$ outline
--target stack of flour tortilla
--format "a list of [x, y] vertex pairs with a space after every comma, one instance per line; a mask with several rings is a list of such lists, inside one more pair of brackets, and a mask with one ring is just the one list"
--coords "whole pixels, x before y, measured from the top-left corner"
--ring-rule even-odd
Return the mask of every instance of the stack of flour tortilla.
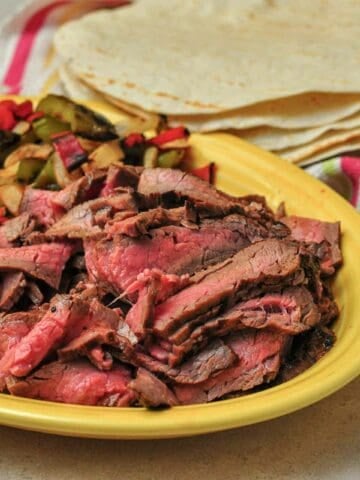
[[185, 124], [192, 132], [228, 131], [296, 163], [306, 164], [341, 152], [360, 149], [360, 3], [356, 0], [234, 0], [188, 0], [138, 0], [120, 9], [96, 12], [61, 26], [55, 37], [55, 46], [62, 60], [60, 74], [67, 93], [78, 99], [102, 99], [114, 104], [124, 111], [135, 126], [150, 127], [159, 120], [159, 114], [165, 115], [170, 125]]

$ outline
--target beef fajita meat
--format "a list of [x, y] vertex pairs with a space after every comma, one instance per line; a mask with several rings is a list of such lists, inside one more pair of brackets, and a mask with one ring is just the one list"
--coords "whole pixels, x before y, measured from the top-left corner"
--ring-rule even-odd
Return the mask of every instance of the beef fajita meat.
[[175, 385], [174, 390], [180, 404], [205, 403], [220, 398], [229, 393], [249, 390], [254, 387], [263, 383], [268, 383], [276, 377], [280, 367], [281, 358], [286, 348], [288, 342], [287, 337], [279, 333], [266, 330], [257, 331], [250, 330], [231, 336], [224, 341], [234, 352], [238, 358], [238, 365], [233, 366], [199, 384], [193, 385]]
[[198, 229], [191, 229], [180, 226], [169, 226], [150, 230], [149, 235], [138, 238], [131, 238], [123, 236], [100, 240], [87, 240], [84, 245], [87, 269], [92, 280], [100, 282], [116, 294], [123, 293], [144, 269], [158, 269], [166, 273], [181, 275], [194, 273], [206, 267], [223, 261], [251, 243], [267, 238], [271, 234], [256, 222], [246, 221], [242, 215], [229, 215], [222, 219], [201, 222]]
[[4, 381], [9, 374], [19, 377], [27, 375], [50, 353], [63, 344], [68, 342], [80, 334], [87, 322], [89, 310], [89, 305], [80, 298], [73, 299], [68, 295], [59, 295], [54, 297], [47, 311], [30, 332], [11, 348], [7, 350], [0, 362], [0, 392], [4, 387]]
[[38, 285], [33, 281], [27, 280], [26, 285], [25, 293], [33, 304], [37, 306], [43, 303], [44, 299], [44, 296]]
[[289, 380], [293, 378], [308, 369], [329, 351], [334, 345], [336, 338], [333, 331], [325, 327], [319, 327], [307, 332], [295, 339], [291, 351], [280, 369], [279, 376], [276, 381], [278, 384]]
[[25, 212], [14, 218], [7, 220], [4, 224], [0, 226], [0, 248], [4, 248], [17, 246], [22, 243], [22, 242], [35, 228], [36, 224], [35, 220], [31, 217], [29, 213]]
[[88, 316], [86, 321], [80, 334], [76, 335], [66, 346], [58, 350], [58, 355], [61, 361], [69, 361], [81, 356], [86, 356], [95, 366], [101, 370], [109, 370], [113, 364], [112, 356], [102, 347], [107, 346], [117, 347], [118, 352], [118, 357], [122, 358], [131, 359], [133, 352], [132, 344], [134, 340], [130, 331], [128, 330], [123, 318], [116, 309], [110, 309], [100, 303], [97, 299], [93, 299], [90, 304]]
[[180, 276], [172, 274], [165, 274], [161, 271], [157, 269], [147, 269], [138, 275], [137, 279], [127, 288], [126, 293], [129, 298], [137, 296], [136, 302], [129, 311], [126, 316], [126, 322], [137, 337], [141, 340], [145, 335], [148, 325], [152, 318], [155, 304], [166, 299], [189, 284], [190, 280], [188, 275], [184, 275]]
[[[316, 305], [310, 292], [304, 287], [289, 287], [278, 293], [270, 293], [263, 296], [239, 303], [223, 313], [212, 317], [203, 323], [199, 323], [198, 319], [194, 322], [189, 322], [169, 336], [169, 341], [173, 343], [170, 357], [176, 364], [188, 353], [197, 349], [211, 337], [221, 337], [230, 333], [247, 328], [263, 329], [270, 328], [285, 334], [296, 335], [303, 332], [320, 323], [321, 317], [320, 309]], [[193, 329], [193, 324], [198, 325]]]
[[321, 318], [320, 312], [309, 291], [304, 286], [298, 287], [289, 287], [278, 293], [268, 293], [263, 296], [251, 299], [237, 304], [233, 307], [206, 323], [201, 324], [197, 329], [191, 331], [192, 323], [190, 322], [169, 336], [169, 340], [175, 344], [179, 344], [189, 337], [193, 338], [197, 335], [204, 336], [208, 330], [214, 334], [222, 336], [230, 331], [245, 328], [270, 328], [278, 330], [285, 334], [295, 335], [309, 329], [319, 323]]
[[20, 207], [20, 213], [26, 213], [30, 215], [42, 226], [47, 227], [52, 225], [62, 217], [66, 210], [54, 202], [57, 196], [57, 192], [47, 190], [35, 189], [28, 187], [25, 190]]
[[233, 304], [241, 298], [255, 296], [251, 290], [259, 291], [270, 290], [280, 285], [285, 286], [297, 283], [301, 269], [301, 257], [297, 244], [286, 241], [271, 239], [256, 243], [242, 250], [222, 265], [204, 272], [201, 279], [155, 307], [153, 325], [154, 332], [164, 338], [183, 324], [216, 306], [224, 303]]
[[13, 271], [21, 271], [30, 276], [43, 281], [55, 289], [59, 287], [63, 270], [74, 249], [72, 245], [68, 243], [58, 242], [54, 242], [49, 244], [45, 243], [40, 245], [26, 246], [15, 248], [6, 248], [0, 249], [0, 272]]
[[[0, 225], [0, 310], [10, 312], [0, 314], [0, 391], [31, 398], [86, 405], [165, 407], [212, 401], [242, 394], [256, 387], [263, 388], [288, 379], [308, 368], [328, 350], [336, 338], [327, 327], [339, 313], [330, 288], [333, 273], [341, 263], [339, 224], [298, 217], [287, 217], [283, 207], [274, 214], [263, 197], [256, 195], [237, 197], [226, 194], [191, 174], [175, 169], [147, 169], [119, 164], [96, 171], [94, 161], [85, 166], [70, 175], [77, 178], [59, 192], [25, 187], [20, 215]], [[144, 136], [122, 140], [122, 145], [139, 139], [146, 145]]]
[[340, 222], [330, 223], [308, 218], [293, 216], [288, 216], [280, 220], [289, 227], [291, 231], [291, 237], [300, 242], [305, 242], [311, 244], [313, 253], [318, 256], [321, 262], [322, 272], [328, 275], [332, 275], [337, 267], [342, 263], [342, 256], [340, 248]]
[[41, 319], [43, 313], [40, 308], [23, 312], [16, 312], [0, 316], [0, 361], [7, 350], [11, 348], [27, 335], [36, 323]]
[[111, 165], [108, 170], [106, 178], [105, 183], [101, 191], [101, 196], [107, 196], [115, 194], [119, 187], [128, 187], [136, 189], [139, 182], [140, 175], [144, 169], [141, 167], [136, 167], [129, 165], [125, 165], [119, 166]]
[[129, 388], [135, 392], [141, 405], [148, 407], [175, 406], [178, 402], [174, 394], [165, 383], [160, 380], [146, 369], [140, 368], [139, 367], [136, 378], [129, 383]]
[[212, 211], [212, 214], [223, 214], [235, 212], [244, 213], [244, 209], [238, 199], [217, 190], [213, 186], [199, 178], [180, 170], [172, 169], [152, 168], [154, 169], [145, 169], [141, 174], [138, 186], [138, 190], [141, 194], [148, 195], [152, 195], [156, 194], [165, 195], [169, 193], [177, 195], [182, 198], [190, 199], [196, 203], [199, 208], [203, 207], [204, 211], [207, 209]]
[[[190, 207], [185, 206], [172, 209], [165, 209], [161, 207], [143, 212], [117, 222], [110, 223], [106, 229], [106, 232], [111, 235], [122, 234], [131, 237], [140, 237], [147, 234], [150, 229], [168, 225], [183, 225], [192, 228], [197, 228], [195, 223], [191, 223], [191, 218]], [[196, 219], [196, 212], [193, 217]]]
[[240, 197], [234, 197], [224, 193], [200, 178], [183, 171], [174, 169], [159, 168], [143, 169], [138, 186], [138, 192], [146, 196], [159, 195], [163, 206], [168, 207], [186, 199], [190, 200], [196, 207], [201, 217], [211, 217], [222, 216], [233, 213], [238, 213], [246, 215], [247, 217], [256, 219], [266, 226], [275, 225], [281, 230], [284, 228], [276, 221], [274, 213], [269, 209], [264, 198], [256, 195], [252, 195]]
[[114, 365], [111, 371], [100, 371], [86, 361], [78, 361], [66, 363], [55, 362], [45, 365], [24, 380], [8, 379], [8, 389], [12, 394], [30, 398], [66, 403], [86, 405], [121, 406], [129, 406], [135, 399], [135, 393], [127, 387], [131, 379], [129, 369], [122, 365]]
[[180, 384], [195, 384], [203, 382], [216, 373], [229, 367], [234, 364], [237, 358], [233, 351], [219, 339], [216, 339], [199, 352], [177, 367], [170, 367], [162, 362], [146, 354], [140, 352], [134, 353], [134, 362], [136, 362], [154, 373], [161, 374], [167, 377], [167, 378]]
[[132, 194], [125, 192], [109, 197], [103, 198], [99, 198], [85, 202], [73, 208], [56, 223], [52, 227], [47, 230], [46, 234], [49, 238], [56, 237], [79, 238], [83, 238], [100, 234], [107, 222], [113, 218], [116, 212], [122, 211], [131, 212], [130, 216], [137, 212], [137, 206]]
[[0, 311], [9, 311], [19, 300], [24, 292], [26, 284], [25, 275], [21, 272], [10, 272], [8, 273], [4, 273], [1, 275], [0, 292]]

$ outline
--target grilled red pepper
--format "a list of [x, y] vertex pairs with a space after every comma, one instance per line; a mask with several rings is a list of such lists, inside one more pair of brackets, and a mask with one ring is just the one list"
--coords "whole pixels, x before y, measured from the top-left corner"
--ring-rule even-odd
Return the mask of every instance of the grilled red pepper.
[[26, 119], [29, 123], [31, 123], [43, 117], [44, 115], [44, 113], [40, 111], [38, 111], [29, 115]]
[[56, 151], [59, 155], [68, 171], [71, 171], [77, 168], [83, 163], [87, 160], [88, 156], [85, 150], [81, 146], [78, 140], [75, 135], [71, 132], [64, 132], [52, 136], [52, 142], [54, 147]]
[[176, 127], [162, 132], [155, 137], [150, 139], [149, 142], [150, 143], [154, 145], [158, 146], [178, 140], [187, 138], [189, 136], [189, 132], [185, 127], [181, 126], [180, 127]]
[[3, 130], [12, 130], [15, 126], [17, 122], [13, 113], [8, 106], [0, 104], [0, 129]]
[[205, 165], [205, 166], [193, 169], [190, 172], [191, 174], [200, 178], [212, 184], [214, 179], [215, 168], [215, 164], [213, 163], [209, 163], [211, 164]]
[[135, 146], [136, 145], [145, 143], [145, 137], [140, 133], [133, 133], [129, 135], [123, 140], [123, 143], [126, 147], [131, 148]]
[[33, 106], [31, 101], [27, 100], [17, 105], [16, 106], [14, 112], [16, 117], [19, 119], [23, 120], [28, 118], [33, 112]]

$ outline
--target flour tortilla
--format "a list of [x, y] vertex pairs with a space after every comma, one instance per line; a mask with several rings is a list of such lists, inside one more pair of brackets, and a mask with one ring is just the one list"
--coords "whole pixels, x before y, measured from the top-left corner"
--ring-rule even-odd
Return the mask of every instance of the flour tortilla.
[[299, 147], [310, 142], [314, 141], [327, 132], [334, 134], [340, 130], [344, 131], [356, 128], [360, 128], [360, 112], [357, 112], [356, 114], [336, 122], [318, 127], [306, 129], [294, 129], [290, 130], [265, 126], [244, 130], [232, 130], [229, 132], [239, 136], [249, 142], [268, 150], [281, 150], [295, 147]]
[[[339, 154], [348, 153], [358, 151], [360, 152], [360, 137], [357, 137], [348, 141], [344, 144], [339, 145], [332, 147], [320, 152], [300, 161], [295, 162], [298, 166], [302, 167], [313, 164], [319, 161], [322, 161], [329, 158], [336, 156]], [[279, 152], [275, 152], [280, 156], [285, 159], [291, 161], [291, 160]]]
[[[192, 131], [203, 132], [227, 129], [242, 129], [261, 126], [269, 126], [281, 129], [304, 129], [334, 124], [340, 119], [358, 114], [360, 110], [360, 94], [346, 94], [309, 93], [262, 103], [234, 111], [211, 115], [175, 116], [168, 116], [169, 125], [173, 126], [181, 124], [186, 126]], [[60, 77], [67, 93], [71, 98], [87, 101], [98, 100], [111, 103], [123, 111], [142, 118], [147, 119], [154, 114], [110, 96], [106, 97], [76, 77], [69, 67], [64, 64], [59, 67]], [[277, 149], [290, 147], [292, 145], [275, 145], [263, 143], [264, 148]], [[267, 137], [266, 128], [258, 133]], [[274, 131], [274, 142], [278, 136]], [[307, 137], [302, 143], [312, 139]], [[314, 131], [313, 138], [317, 137]]]
[[116, 106], [121, 112], [122, 116], [122, 120], [118, 123], [117, 127], [119, 134], [124, 135], [137, 132], [143, 132], [156, 129], [160, 120], [158, 115], [142, 111], [125, 103], [124, 105], [119, 101], [111, 101], [75, 77], [73, 73], [65, 65], [61, 65], [58, 70], [62, 84], [68, 96], [78, 101], [88, 101], [97, 102], [106, 105]]
[[189, 1], [137, 0], [134, 4], [114, 10], [98, 11], [66, 24], [59, 29], [55, 38], [56, 50], [78, 77], [88, 83], [96, 90], [149, 111], [178, 115], [217, 113], [306, 92], [360, 93], [360, 77], [358, 61], [360, 54], [360, 43], [353, 40], [360, 37], [360, 2], [353, 0], [277, 0], [223, 0], [220, 5], [218, 0], [193, 0]]
[[350, 147], [357, 145], [360, 141], [360, 128], [357, 128], [346, 131], [332, 132], [327, 132], [314, 141], [299, 147], [275, 151], [276, 154], [294, 163], [301, 164], [310, 159], [319, 158], [327, 158], [334, 150], [341, 151], [346, 151], [349, 145], [349, 150], [353, 150], [355, 149]]

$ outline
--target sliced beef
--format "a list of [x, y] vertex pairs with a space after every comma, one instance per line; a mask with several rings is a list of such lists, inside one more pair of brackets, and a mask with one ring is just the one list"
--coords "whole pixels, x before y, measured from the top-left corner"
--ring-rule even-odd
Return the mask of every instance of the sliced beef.
[[28, 297], [33, 304], [37, 306], [42, 304], [44, 300], [44, 296], [38, 285], [33, 281], [28, 280], [26, 283], [26, 287], [25, 292]]
[[88, 176], [84, 176], [74, 181], [67, 186], [55, 194], [52, 198], [52, 202], [57, 205], [65, 211], [69, 210], [77, 204], [81, 202], [86, 200], [86, 195], [91, 185], [91, 178]]
[[140, 404], [147, 407], [176, 406], [178, 402], [174, 394], [167, 385], [154, 375], [144, 368], [139, 368], [135, 379], [130, 382], [129, 388], [135, 392], [138, 397], [138, 400]]
[[34, 219], [32, 219], [29, 213], [25, 212], [14, 218], [7, 220], [4, 224], [0, 226], [0, 248], [4, 248], [16, 246], [22, 243], [22, 242], [35, 228], [36, 224]]
[[87, 320], [89, 308], [87, 303], [78, 298], [73, 299], [68, 295], [57, 295], [51, 303], [48, 310], [41, 319], [28, 334], [19, 341], [19, 343], [5, 353], [0, 362], [0, 392], [4, 386], [4, 381], [9, 374], [19, 377], [26, 376], [50, 353], [79, 334]]
[[137, 279], [127, 288], [126, 293], [129, 298], [137, 297], [136, 302], [129, 311], [126, 316], [126, 322], [139, 340], [144, 338], [148, 325], [152, 318], [155, 304], [166, 299], [189, 284], [189, 275], [178, 276], [173, 274], [165, 274], [158, 269], [146, 270], [138, 275]]
[[141, 365], [154, 373], [161, 374], [174, 381], [180, 384], [195, 384], [203, 382], [213, 375], [231, 366], [237, 358], [233, 351], [219, 339], [216, 339], [201, 351], [193, 356], [176, 368], [170, 367], [162, 362], [142, 352], [135, 353], [135, 360]]
[[147, 234], [151, 228], [155, 228], [167, 225], [183, 225], [192, 228], [196, 228], [196, 224], [191, 223], [191, 215], [189, 215], [189, 208], [184, 206], [172, 209], [165, 209], [160, 207], [146, 211], [114, 223], [110, 223], [106, 228], [106, 232], [111, 235], [121, 234], [131, 237], [140, 237]]
[[241, 215], [231, 215], [219, 220], [201, 223], [198, 229], [191, 229], [180, 226], [169, 226], [150, 230], [149, 235], [141, 238], [131, 238], [123, 236], [99, 240], [86, 240], [85, 245], [85, 257], [87, 269], [91, 279], [95, 282], [99, 282], [115, 294], [121, 293], [127, 289], [129, 285], [135, 281], [138, 275], [146, 269], [158, 269], [166, 273], [181, 275], [189, 273], [191, 274], [209, 266], [223, 261], [254, 241], [258, 241], [265, 237], [268, 233], [260, 227], [250, 226]]
[[131, 378], [129, 369], [122, 365], [117, 364], [109, 371], [100, 371], [84, 360], [66, 363], [54, 362], [43, 366], [26, 379], [17, 381], [8, 381], [8, 388], [11, 394], [24, 397], [72, 404], [114, 406], [128, 406], [133, 402], [135, 395], [128, 387]]
[[113, 328], [97, 326], [86, 330], [70, 342], [64, 347], [58, 351], [58, 356], [61, 361], [70, 361], [82, 356], [87, 358], [100, 370], [111, 370], [113, 363], [112, 356], [103, 350], [103, 345], [118, 346], [116, 331]]
[[[232, 331], [244, 328], [270, 328], [275, 329], [287, 334], [295, 335], [309, 329], [319, 323], [321, 318], [320, 312], [309, 291], [304, 286], [298, 287], [289, 287], [278, 293], [269, 293], [257, 298], [238, 303], [233, 307], [216, 317], [205, 323], [201, 323], [198, 327], [192, 330], [193, 323], [189, 322], [170, 336], [169, 340], [178, 345], [188, 339], [203, 338], [209, 335], [218, 335], [222, 336]], [[195, 321], [194, 324], [197, 325], [200, 323]]]
[[277, 383], [282, 383], [291, 379], [308, 369], [329, 351], [334, 345], [336, 338], [333, 331], [325, 327], [319, 327], [301, 335], [295, 339], [290, 353], [283, 364], [279, 373], [279, 376], [276, 380]]
[[154, 332], [164, 338], [183, 324], [202, 314], [215, 306], [226, 303], [233, 304], [241, 298], [257, 296], [259, 290], [268, 290], [280, 285], [284, 286], [294, 284], [297, 280], [301, 266], [301, 259], [298, 246], [293, 243], [286, 241], [271, 239], [256, 243], [242, 250], [222, 265], [211, 268], [203, 273], [199, 281], [186, 288], [155, 307], [153, 326]]
[[20, 341], [23, 337], [27, 335], [33, 327], [41, 318], [43, 314], [39, 308], [35, 310], [31, 310], [24, 312], [17, 312], [1, 316], [0, 317], [0, 361], [6, 351], [7, 351]]
[[115, 194], [119, 187], [130, 187], [136, 189], [139, 182], [140, 175], [143, 170], [143, 167], [136, 167], [128, 165], [118, 166], [109, 166], [104, 186], [101, 191], [101, 196], [109, 196]]
[[48, 237], [84, 238], [89, 236], [93, 236], [101, 233], [106, 223], [114, 217], [115, 212], [122, 211], [128, 211], [132, 214], [137, 213], [137, 206], [133, 196], [127, 192], [110, 197], [94, 199], [83, 203], [73, 208], [56, 223], [52, 227], [48, 229], [46, 233]]
[[55, 289], [59, 287], [63, 270], [74, 249], [70, 243], [54, 242], [49, 244], [46, 243], [38, 245], [27, 246], [15, 248], [6, 248], [0, 249], [0, 271], [21, 271], [28, 275], [37, 279], [42, 280]]
[[75, 336], [72, 340], [63, 347], [58, 350], [58, 355], [61, 361], [69, 361], [81, 356], [86, 356], [95, 366], [101, 370], [109, 370], [113, 364], [112, 356], [103, 347], [108, 346], [116, 347], [119, 358], [131, 359], [133, 350], [132, 346], [133, 342], [133, 338], [131, 334], [127, 329], [123, 317], [119, 314], [117, 310], [108, 308], [100, 303], [97, 299], [93, 299], [90, 305], [87, 321], [79, 335]]
[[0, 292], [0, 311], [9, 311], [20, 299], [24, 291], [26, 284], [25, 275], [21, 272], [9, 272], [1, 275]]
[[252, 195], [241, 197], [234, 197], [226, 194], [200, 178], [183, 171], [173, 169], [151, 168], [153, 169], [143, 169], [138, 186], [138, 192], [146, 196], [159, 195], [163, 206], [167, 207], [178, 204], [182, 200], [188, 199], [195, 205], [201, 217], [210, 217], [223, 216], [232, 213], [239, 213], [258, 220], [265, 226], [276, 226], [281, 232], [283, 229], [283, 225], [276, 221], [274, 213], [269, 209], [264, 198], [256, 195]]
[[210, 378], [204, 382], [194, 385], [175, 385], [174, 390], [179, 402], [182, 404], [205, 403], [222, 397], [231, 392], [237, 392], [249, 390], [260, 384], [272, 381], [276, 376], [279, 370], [281, 359], [288, 342], [287, 337], [276, 332], [265, 330], [249, 330], [231, 336], [224, 341], [234, 352], [238, 358], [238, 364], [227, 369]]
[[319, 257], [323, 274], [332, 275], [337, 267], [342, 263], [342, 256], [340, 248], [340, 222], [330, 223], [308, 218], [293, 216], [281, 218], [281, 221], [290, 228], [292, 238], [300, 242], [305, 242], [312, 245], [312, 252]]
[[54, 201], [56, 198], [58, 193], [54, 191], [44, 190], [27, 187], [25, 190], [20, 207], [20, 213], [26, 213], [37, 220], [38, 224], [47, 227], [52, 225], [60, 219], [66, 211]]
[[244, 213], [244, 209], [236, 198], [219, 191], [207, 182], [184, 171], [172, 169], [153, 168], [151, 169], [144, 169], [141, 174], [138, 186], [138, 190], [141, 194], [148, 195], [158, 194], [162, 195], [170, 193], [180, 197], [189, 199], [195, 202], [199, 208], [204, 207], [204, 212], [207, 210], [215, 214], [224, 214], [234, 212]]

